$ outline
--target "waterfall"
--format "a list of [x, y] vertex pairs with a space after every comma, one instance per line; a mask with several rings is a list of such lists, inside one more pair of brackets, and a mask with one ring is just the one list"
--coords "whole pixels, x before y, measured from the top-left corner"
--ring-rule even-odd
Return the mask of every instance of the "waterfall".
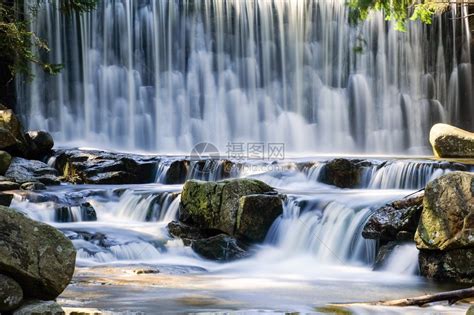
[[59, 76], [50, 77], [33, 66], [34, 82], [17, 81], [18, 110], [28, 128], [50, 130], [59, 142], [86, 144], [92, 146], [167, 152], [189, 152], [195, 144], [205, 141], [213, 143], [223, 152], [229, 142], [285, 143], [287, 151], [323, 152], [428, 153], [427, 133], [433, 123], [441, 121], [471, 127], [473, 102], [469, 26], [466, 20], [447, 19], [450, 14], [467, 14], [467, 8], [452, 7], [452, 12], [436, 17], [431, 27], [410, 21], [407, 32], [397, 32], [381, 13], [373, 13], [368, 20], [359, 26], [349, 26], [345, 0], [163, 0], [102, 0], [95, 11], [81, 15], [60, 15], [57, 10], [59, 0], [44, 1], [31, 28], [53, 48], [48, 61], [66, 66]]

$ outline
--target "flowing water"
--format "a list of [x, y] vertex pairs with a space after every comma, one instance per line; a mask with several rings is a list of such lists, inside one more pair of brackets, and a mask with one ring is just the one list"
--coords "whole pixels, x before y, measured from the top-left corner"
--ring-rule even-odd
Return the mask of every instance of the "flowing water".
[[[179, 239], [172, 238], [167, 231], [167, 224], [178, 217], [181, 185], [156, 184], [108, 186], [82, 185], [51, 187], [46, 192], [36, 193], [16, 192], [12, 206], [33, 218], [53, 225], [65, 233], [73, 242], [78, 251], [76, 275], [73, 282], [58, 301], [71, 310], [94, 309], [114, 313], [126, 312], [165, 313], [204, 312], [278, 313], [291, 312], [316, 312], [329, 303], [346, 303], [360, 301], [372, 301], [435, 292], [440, 289], [417, 276], [418, 251], [413, 244], [398, 245], [379, 271], [372, 271], [378, 245], [375, 241], [362, 238], [361, 231], [370, 214], [380, 206], [403, 197], [424, 186], [426, 180], [441, 175], [437, 162], [418, 160], [372, 161], [373, 165], [368, 168], [367, 184], [376, 180], [391, 184], [375, 185], [362, 189], [341, 189], [321, 183], [315, 174], [324, 172], [325, 161], [287, 160], [279, 163], [270, 170], [263, 162], [241, 162], [234, 170], [233, 177], [251, 177], [260, 179], [274, 186], [288, 197], [284, 204], [284, 212], [272, 225], [264, 242], [250, 249], [251, 257], [232, 262], [219, 263], [203, 259]], [[205, 168], [207, 176], [191, 167], [186, 178], [218, 178], [220, 161], [208, 161], [200, 165], [216, 165]], [[389, 309], [354, 306], [350, 309], [357, 314], [376, 312], [424, 313], [422, 309]], [[465, 306], [450, 308], [440, 305], [429, 309], [442, 313], [463, 313]], [[163, 168], [158, 167], [156, 179], [166, 181], [167, 175]], [[443, 172], [452, 171], [460, 165], [444, 163]], [[158, 162], [168, 166], [177, 159], [164, 159]], [[85, 210], [87, 206], [95, 208], [95, 216]], [[137, 274], [137, 270], [147, 270], [148, 274]], [[313, 166], [297, 168], [301, 164]]]
[[419, 154], [428, 152], [428, 130], [434, 122], [449, 122], [465, 128], [472, 128], [474, 101], [472, 94], [471, 35], [467, 19], [450, 19], [467, 14], [467, 7], [453, 5], [449, 13], [436, 16], [431, 28], [412, 21], [406, 32], [399, 32], [378, 13], [357, 27], [349, 25], [346, 0], [143, 0], [105, 0], [99, 2], [97, 10], [80, 16], [60, 14], [56, 9], [60, 0], [52, 0], [45, 3], [38, 11], [32, 29], [46, 40], [53, 51], [48, 56], [50, 63], [64, 64], [65, 68], [57, 77], [47, 76], [36, 68], [31, 69], [36, 79], [31, 84], [18, 81], [18, 111], [29, 128], [51, 130], [56, 139], [69, 145], [74, 142], [89, 146], [134, 150], [189, 153], [194, 145], [203, 141], [214, 143], [223, 153], [228, 143], [284, 143], [288, 152], [323, 152], [404, 153]]

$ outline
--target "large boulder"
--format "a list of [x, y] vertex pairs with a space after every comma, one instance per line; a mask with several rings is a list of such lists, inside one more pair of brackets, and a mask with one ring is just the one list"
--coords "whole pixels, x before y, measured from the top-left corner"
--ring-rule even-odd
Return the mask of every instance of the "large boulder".
[[155, 177], [157, 162], [154, 158], [126, 154], [97, 151], [68, 150], [66, 151], [58, 151], [56, 157], [55, 167], [66, 180], [73, 183], [81, 184], [85, 183], [90, 184], [131, 184], [150, 183], [155, 181]]
[[0, 312], [6, 312], [11, 311], [19, 307], [23, 299], [23, 292], [21, 286], [14, 280], [4, 275], [0, 274]]
[[240, 198], [237, 219], [236, 233], [237, 237], [248, 242], [263, 242], [269, 229], [277, 217], [281, 215], [283, 211], [282, 197], [278, 195], [248, 195]]
[[4, 176], [9, 167], [11, 163], [12, 158], [10, 154], [4, 151], [0, 151], [0, 175]]
[[14, 196], [13, 195], [13, 194], [0, 193], [0, 206], [4, 206], [9, 207]]
[[13, 158], [10, 166], [5, 175], [10, 180], [18, 183], [22, 183], [39, 182], [45, 185], [59, 185], [60, 181], [57, 176], [57, 172], [55, 169], [40, 161], [34, 160], [29, 160], [17, 157]]
[[417, 196], [396, 201], [389, 204], [375, 211], [369, 218], [363, 229], [362, 234], [363, 237], [369, 239], [375, 239], [379, 240], [383, 243], [398, 240], [400, 241], [410, 239], [413, 241], [414, 235], [416, 231], [423, 206], [423, 194]]
[[28, 148], [27, 143], [22, 126], [20, 122], [12, 110], [8, 109], [0, 109], [0, 149], [8, 152], [14, 155], [28, 156]]
[[436, 157], [443, 158], [474, 158], [474, 133], [469, 132], [459, 128], [446, 124], [436, 124], [431, 129], [429, 139]]
[[474, 189], [474, 174], [463, 172], [453, 172], [438, 178], [432, 181], [426, 186], [423, 205], [423, 209], [415, 236], [415, 240], [419, 249], [441, 250], [474, 247], [474, 197], [473, 193]]
[[45, 299], [55, 299], [68, 285], [74, 273], [76, 252], [71, 241], [66, 238], [61, 232], [50, 226], [30, 219], [14, 210], [0, 206], [0, 273], [7, 275], [20, 284], [26, 297]]
[[445, 251], [425, 250], [421, 250], [419, 254], [419, 261], [420, 271], [422, 275], [428, 278], [442, 282], [451, 281], [449, 282], [469, 283], [474, 284], [474, 248], [463, 248], [461, 249], [456, 249]]
[[253, 179], [233, 179], [216, 182], [207, 182], [192, 180], [187, 181], [184, 186], [181, 196], [180, 210], [179, 215], [180, 221], [204, 229], [215, 229], [230, 235], [234, 235], [238, 224], [238, 213], [241, 197], [256, 194], [276, 194], [275, 190], [263, 182]]

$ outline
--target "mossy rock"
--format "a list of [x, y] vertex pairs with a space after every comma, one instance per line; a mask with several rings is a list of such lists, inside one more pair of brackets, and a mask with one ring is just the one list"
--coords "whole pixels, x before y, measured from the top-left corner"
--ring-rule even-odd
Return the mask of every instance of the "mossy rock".
[[442, 250], [461, 248], [474, 248], [474, 174], [463, 172], [453, 172], [436, 179], [431, 182], [426, 186], [423, 204], [423, 209], [415, 236], [415, 240], [419, 249]]
[[4, 176], [6, 172], [11, 164], [12, 158], [10, 154], [4, 151], [0, 151], [0, 175]]
[[26, 297], [45, 299], [55, 299], [68, 285], [74, 273], [76, 252], [71, 241], [65, 237], [62, 233], [53, 227], [30, 219], [18, 212], [12, 209], [0, 206], [0, 273], [7, 275], [20, 284]]
[[234, 235], [237, 227], [237, 220], [240, 198], [247, 195], [260, 194], [276, 193], [274, 189], [268, 185], [258, 180], [252, 179], [234, 179], [215, 182], [207, 182], [192, 180], [187, 181], [184, 186], [181, 197], [180, 212], [180, 221], [202, 229], [216, 229], [230, 235]]

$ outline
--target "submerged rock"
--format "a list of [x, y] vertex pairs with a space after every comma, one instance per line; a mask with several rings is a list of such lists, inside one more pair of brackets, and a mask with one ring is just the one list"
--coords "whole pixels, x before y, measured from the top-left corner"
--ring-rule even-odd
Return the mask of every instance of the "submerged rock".
[[203, 229], [216, 229], [230, 235], [235, 235], [236, 229], [239, 219], [238, 214], [241, 197], [255, 194], [276, 193], [274, 189], [263, 182], [253, 179], [235, 179], [216, 182], [205, 182], [193, 180], [187, 181], [184, 186], [182, 191], [179, 215], [181, 221], [190, 225]]
[[463, 172], [453, 172], [435, 179], [426, 186], [423, 205], [423, 209], [415, 237], [418, 249], [444, 250], [462, 248], [474, 247], [474, 174]]
[[363, 237], [369, 239], [376, 239], [384, 242], [398, 240], [413, 240], [416, 231], [423, 206], [423, 194], [414, 197], [400, 200], [391, 203], [377, 210], [371, 215], [363, 229], [362, 234]]
[[431, 129], [429, 139], [436, 157], [443, 158], [474, 158], [474, 133], [469, 132], [459, 128], [446, 124], [436, 124]]
[[245, 257], [247, 256], [246, 251], [240, 247], [236, 239], [224, 234], [220, 234], [206, 239], [200, 239], [193, 241], [191, 246], [195, 252], [207, 259], [221, 261], [227, 261]]
[[5, 175], [9, 179], [20, 184], [30, 182], [39, 182], [45, 185], [59, 185], [60, 181], [57, 176], [57, 171], [46, 164], [40, 161], [34, 160], [29, 160], [21, 158], [14, 157], [10, 166]]
[[23, 299], [23, 292], [21, 286], [14, 280], [4, 275], [0, 274], [0, 312], [6, 312], [11, 311], [19, 307]]
[[154, 182], [157, 161], [153, 159], [129, 154], [113, 153], [98, 151], [65, 150], [56, 152], [56, 158], [55, 167], [66, 180], [70, 182], [80, 184], [84, 183], [91, 184], [132, 184], [149, 183]]
[[54, 301], [50, 301], [30, 300], [25, 303], [18, 309], [12, 315], [33, 315], [31, 314], [38, 315], [64, 315], [65, 313], [60, 305]]
[[12, 158], [10, 154], [4, 151], [0, 151], [0, 175], [5, 175], [6, 171], [7, 171], [11, 163]]
[[424, 276], [431, 279], [443, 282], [448, 281], [463, 283], [474, 283], [474, 248], [464, 248], [460, 249], [456, 249], [444, 251], [432, 250], [420, 250], [419, 257], [420, 272]]
[[0, 272], [9, 276], [20, 284], [26, 297], [45, 299], [54, 299], [64, 290], [71, 280], [74, 271], [76, 252], [71, 242], [61, 232], [50, 226], [30, 219], [20, 213], [8, 208], [0, 206]]

